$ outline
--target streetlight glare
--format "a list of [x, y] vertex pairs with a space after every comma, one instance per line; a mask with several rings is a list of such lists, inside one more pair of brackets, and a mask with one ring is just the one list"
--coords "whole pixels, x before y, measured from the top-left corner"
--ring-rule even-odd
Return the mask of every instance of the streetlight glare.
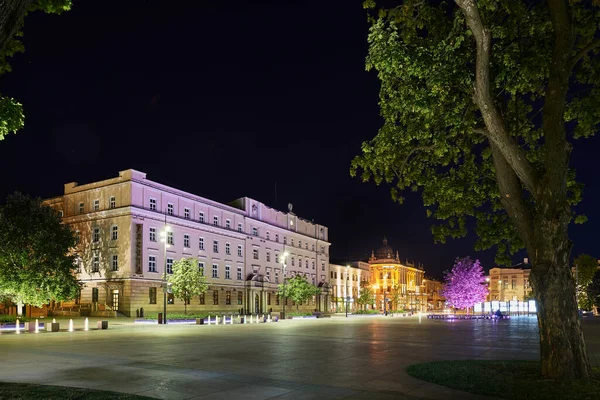
[[283, 257], [286, 258], [287, 258], [288, 255], [289, 257], [289, 254], [286, 250], [283, 254]]

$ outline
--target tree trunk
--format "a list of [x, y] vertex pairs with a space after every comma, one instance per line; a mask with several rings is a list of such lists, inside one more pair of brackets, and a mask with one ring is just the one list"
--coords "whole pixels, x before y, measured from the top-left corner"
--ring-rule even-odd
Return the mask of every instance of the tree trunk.
[[23, 305], [24, 305], [22, 301], [18, 300], [17, 303], [17, 316], [22, 317], [23, 313], [22, 312]]
[[25, 16], [27, 9], [34, 0], [9, 0], [7, 1], [0, 1], [0, 51], [4, 49], [9, 39], [15, 35], [23, 24], [23, 19]]
[[184, 300], [184, 315], [187, 315], [187, 300], [188, 299]]
[[575, 283], [569, 263], [571, 245], [566, 232], [567, 223], [557, 233], [557, 225], [562, 225], [556, 216], [553, 220], [536, 223], [536, 244], [533, 249], [528, 248], [533, 262], [532, 272], [530, 278], [536, 300], [538, 324], [539, 329], [542, 375], [548, 378], [567, 379], [588, 378], [591, 374], [591, 368], [587, 354], [578, 311], [575, 290]]

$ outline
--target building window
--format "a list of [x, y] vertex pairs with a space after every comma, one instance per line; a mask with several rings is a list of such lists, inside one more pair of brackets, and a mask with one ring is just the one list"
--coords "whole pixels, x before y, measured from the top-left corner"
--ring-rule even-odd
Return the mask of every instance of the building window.
[[283, 243], [284, 245], [287, 244], [287, 239], [284, 235], [283, 239]]
[[321, 264], [322, 270], [323, 271], [325, 271], [325, 263], [323, 263]]
[[59, 217], [62, 218], [63, 218], [64, 214], [62, 210], [59, 210], [58, 213]]
[[305, 266], [307, 270], [309, 267], [309, 261], [308, 258], [305, 262]]
[[226, 223], [225, 225], [226, 229], [231, 229], [231, 223], [230, 219], [226, 219]]
[[270, 252], [266, 252], [266, 261], [269, 262], [270, 262]]
[[315, 250], [315, 246], [313, 243], [311, 246], [311, 250], [314, 251]]
[[205, 263], [200, 261], [199, 263], [198, 261], [198, 268], [201, 275], [204, 275], [204, 271]]
[[156, 242], [156, 228], [151, 228], [153, 227], [149, 228], [149, 240], [152, 242]]
[[97, 227], [93, 228], [93, 230], [92, 241], [95, 243], [99, 242], [100, 238], [100, 229]]
[[332, 271], [330, 271], [330, 278], [333, 279], [334, 277], [334, 272]]
[[203, 223], [205, 222], [204, 213], [205, 212], [199, 212], [199, 222]]
[[149, 290], [149, 304], [156, 304], [157, 292], [157, 288], [155, 287], [150, 287]]
[[112, 255], [112, 271], [118, 271], [118, 255]]
[[258, 236], [258, 230], [255, 226], [254, 228], [253, 226], [252, 231], [253, 236]]
[[116, 226], [112, 226], [111, 231], [111, 240], [116, 241], [114, 240], [118, 240], [118, 227]]
[[279, 236], [277, 233], [275, 236], [275, 241], [278, 242], [279, 242]]
[[267, 305], [271, 305], [271, 294], [269, 291], [267, 294]]
[[174, 233], [172, 231], [168, 231], [170, 232], [167, 232], [167, 244], [170, 245], [174, 245]]
[[204, 293], [199, 295], [199, 304], [201, 305], [205, 305], [205, 295]]
[[299, 239], [298, 246], [300, 249], [302, 247], [302, 243]]
[[280, 299], [278, 294], [276, 294], [275, 297], [275, 305], [280, 305]]
[[188, 234], [184, 234], [184, 248], [190, 248], [190, 236]]
[[94, 211], [98, 211], [99, 209], [99, 204], [100, 202], [97, 198], [95, 201], [94, 199], [93, 207]]
[[99, 272], [99, 255], [98, 253], [94, 253], [93, 255], [92, 268], [92, 272]]
[[99, 292], [98, 288], [94, 287], [93, 289], [92, 287], [92, 302], [97, 303], [98, 301], [99, 296]]
[[268, 279], [270, 283], [270, 270], [267, 269], [266, 272], [266, 276]]
[[174, 214], [174, 205], [172, 203], [168, 203], [167, 210], [167, 214], [171, 216]]
[[267, 230], [266, 235], [266, 239], [269, 240], [270, 240], [270, 234]]
[[231, 305], [231, 293], [230, 291], [226, 291], [226, 305]]
[[258, 249], [253, 249], [253, 259], [258, 260], [259, 258], [259, 253]]
[[241, 223], [238, 223], [238, 230], [239, 232], [243, 232], [243, 228]]
[[79, 204], [79, 214], [83, 214], [84, 212], [84, 204], [85, 203], [81, 202]]
[[291, 246], [294, 246], [294, 240], [295, 239], [291, 238]]
[[218, 264], [213, 264], [212, 267], [212, 278], [218, 278]]
[[294, 266], [295, 265], [295, 261], [294, 257], [291, 257], [291, 266]]
[[109, 208], [114, 209], [112, 208], [116, 208], [116, 197], [112, 196], [111, 195], [109, 202]]
[[242, 267], [238, 266], [237, 269], [237, 280], [242, 280]]
[[216, 290], [214, 290], [213, 293], [213, 305], [218, 305], [219, 303], [218, 295], [218, 291]]
[[237, 253], [238, 257], [242, 257], [243, 256], [242, 253], [242, 246], [240, 245], [238, 245], [237, 249]]
[[511, 289], [516, 289], [517, 287], [517, 281], [516, 279], [512, 279], [511, 284]]
[[238, 292], [238, 297], [237, 302], [238, 300], [238, 305], [242, 305], [243, 303], [243, 294], [240, 290], [240, 292]]
[[184, 219], [190, 219], [190, 209], [188, 208], [184, 208]]
[[213, 243], [213, 251], [214, 253], [218, 253], [219, 251], [218, 241], [214, 240]]
[[150, 200], [149, 198], [149, 202], [150, 210], [152, 211], [156, 211], [156, 206], [157, 204], [156, 199], [151, 198]]
[[218, 216], [213, 216], [213, 224], [214, 226], [218, 226], [219, 222], [218, 220]]
[[226, 243], [225, 248], [225, 252], [228, 256], [229, 255], [231, 254], [230, 247], [230, 243]]
[[305, 249], [308, 249], [308, 244], [306, 241], [305, 245]]
[[205, 249], [204, 244], [204, 238], [200, 237], [199, 240], [199, 250], [203, 250]]
[[149, 272], [157, 272], [156, 267], [156, 256], [149, 256], [148, 269]]
[[315, 270], [315, 262], [313, 259], [312, 264], [312, 269]]
[[279, 283], [279, 272], [276, 268], [275, 273], [275, 283]]
[[166, 266], [166, 270], [167, 274], [173, 274], [173, 261], [175, 261], [171, 258], [167, 258]]
[[225, 279], [231, 279], [231, 267], [230, 265], [226, 265], [225, 268]]

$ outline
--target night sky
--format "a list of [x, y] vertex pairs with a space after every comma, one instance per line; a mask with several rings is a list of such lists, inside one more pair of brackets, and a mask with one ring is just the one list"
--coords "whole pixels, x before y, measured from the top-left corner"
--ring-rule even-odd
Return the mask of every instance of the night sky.
[[[349, 175], [350, 160], [360, 152], [360, 143], [375, 136], [381, 124], [378, 106], [379, 83], [374, 72], [365, 72], [367, 21], [360, 1], [281, 1], [263, 2], [199, 1], [182, 3], [130, 0], [108, 7], [101, 1], [76, 1], [72, 10], [60, 16], [35, 13], [27, 17], [24, 32], [25, 53], [13, 58], [13, 72], [0, 77], [0, 91], [25, 104], [26, 128], [0, 142], [1, 198], [16, 190], [45, 198], [62, 194], [64, 182], [85, 183], [117, 176], [119, 170], [133, 168], [147, 173], [147, 178], [224, 203], [246, 195], [284, 211], [291, 201], [296, 215], [329, 226], [332, 260], [366, 259], [380, 245], [384, 234], [401, 258], [423, 263], [427, 275], [438, 276], [451, 266], [456, 256], [478, 256], [486, 269], [493, 267], [493, 252], [477, 253], [472, 250], [475, 236], [435, 245], [419, 195], [409, 194], [403, 206], [392, 203], [388, 187], [363, 182]], [[585, 251], [596, 257], [600, 181], [597, 177], [599, 138], [576, 142], [572, 160], [581, 181], [586, 183], [585, 201], [577, 209], [589, 217], [589, 223], [572, 227], [573, 256]]]

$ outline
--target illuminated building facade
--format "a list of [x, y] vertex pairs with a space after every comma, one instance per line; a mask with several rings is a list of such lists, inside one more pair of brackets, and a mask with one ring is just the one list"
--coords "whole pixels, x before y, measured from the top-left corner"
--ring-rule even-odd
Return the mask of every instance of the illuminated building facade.
[[[329, 247], [327, 227], [304, 220], [293, 213], [291, 204], [287, 213], [273, 209], [253, 199], [245, 197], [226, 205], [149, 180], [144, 173], [130, 169], [120, 172], [118, 177], [84, 185], [69, 183], [64, 185], [64, 195], [44, 201], [62, 215], [63, 222], [70, 225], [79, 238], [75, 252], [79, 260], [77, 277], [84, 284], [80, 298], [60, 306], [76, 309], [85, 314], [117, 311], [128, 316], [134, 316], [142, 307], [145, 312], [162, 312], [164, 274], [171, 274], [173, 261], [186, 257], [195, 259], [207, 278], [209, 289], [205, 294], [192, 300], [187, 307], [189, 312], [200, 311], [260, 313], [281, 311], [284, 302], [275, 293], [285, 277], [280, 255], [287, 251], [285, 276], [303, 275], [310, 283], [321, 287], [321, 293], [301, 308], [325, 310], [331, 302], [327, 285], [329, 273]], [[183, 312], [183, 301], [168, 294], [167, 312]]]
[[445, 305], [446, 299], [443, 297], [442, 292], [444, 285], [442, 282], [436, 280], [430, 279], [425, 279], [425, 292], [427, 295], [427, 311], [434, 311], [443, 310], [446, 308]]
[[333, 312], [344, 312], [347, 300], [349, 313], [360, 308], [357, 302], [361, 292], [361, 283], [370, 281], [371, 274], [368, 263], [360, 261], [358, 262], [353, 262], [347, 265], [330, 264], [329, 277], [329, 285], [331, 293], [331, 299], [330, 310]]
[[375, 295], [375, 302], [377, 307], [381, 310], [399, 309], [410, 311], [427, 311], [427, 298], [423, 266], [408, 262], [402, 263], [397, 252], [394, 254], [392, 247], [388, 245], [387, 239], [384, 238], [382, 247], [378, 250], [373, 252], [368, 262], [371, 275], [371, 282]]
[[532, 289], [529, 282], [529, 275], [531, 270], [528, 265], [526, 258], [521, 268], [515, 268], [516, 266], [509, 268], [492, 268], [486, 278], [489, 285], [489, 293], [486, 301], [499, 301], [503, 302], [516, 301], [524, 301], [530, 298]]

